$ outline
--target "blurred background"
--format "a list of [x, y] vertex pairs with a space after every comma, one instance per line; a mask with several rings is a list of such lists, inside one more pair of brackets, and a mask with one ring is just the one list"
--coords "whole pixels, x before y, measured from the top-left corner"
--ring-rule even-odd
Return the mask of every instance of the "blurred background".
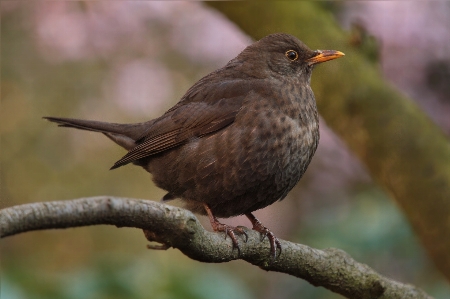
[[[118, 122], [138, 122], [157, 117], [176, 103], [188, 88], [204, 75], [222, 66], [252, 42], [239, 28], [213, 9], [200, 3], [135, 1], [94, 2], [58, 1], [16, 2], [3, 0], [0, 4], [1, 14], [1, 106], [0, 115], [1, 151], [1, 207], [33, 202], [70, 199], [100, 195], [109, 195], [159, 200], [165, 193], [154, 186], [148, 173], [139, 167], [129, 166], [108, 172], [109, 167], [125, 153], [101, 134], [59, 128], [41, 119], [42, 116], [60, 116]], [[64, 230], [31, 232], [1, 240], [1, 298], [241, 298], [343, 298], [326, 290], [285, 274], [265, 272], [242, 261], [219, 264], [204, 264], [191, 260], [176, 250], [154, 251], [146, 249], [147, 241], [138, 229], [97, 226]], [[436, 298], [449, 298], [450, 286], [429, 260], [401, 211], [383, 190], [374, 184], [364, 167], [321, 120], [321, 141], [317, 152], [304, 178], [285, 200], [255, 213], [278, 237], [318, 248], [336, 247], [346, 251], [354, 258], [390, 278], [419, 286]], [[352, 2], [346, 3], [323, 3], [345, 29], [354, 32], [354, 43], [360, 43], [390, 82], [413, 100], [449, 135], [450, 127], [450, 2], [421, 2]], [[251, 226], [245, 218], [237, 217], [223, 221], [233, 224]], [[313, 81], [325, 76], [328, 65], [323, 65]], [[320, 40], [302, 40], [313, 47], [320, 47]], [[207, 219], [199, 217], [206, 228], [211, 229]]]

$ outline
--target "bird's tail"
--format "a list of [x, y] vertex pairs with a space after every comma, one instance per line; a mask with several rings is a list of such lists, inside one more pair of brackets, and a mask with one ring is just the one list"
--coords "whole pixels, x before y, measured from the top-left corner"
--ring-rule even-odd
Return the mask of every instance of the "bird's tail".
[[88, 120], [74, 119], [70, 118], [48, 117], [43, 117], [43, 118], [52, 122], [58, 123], [60, 127], [68, 127], [97, 132], [100, 132], [104, 134], [119, 145], [129, 150], [135, 146], [135, 141], [142, 135], [145, 128], [145, 123], [129, 124], [124, 124], [112, 123]]
[[110, 133], [114, 133], [118, 134], [127, 135], [126, 129], [124, 124], [120, 124], [104, 122], [87, 120], [67, 118], [51, 117], [43, 117], [43, 118], [52, 122], [58, 123], [60, 127], [70, 127], [85, 130], [106, 133], [104, 132]]

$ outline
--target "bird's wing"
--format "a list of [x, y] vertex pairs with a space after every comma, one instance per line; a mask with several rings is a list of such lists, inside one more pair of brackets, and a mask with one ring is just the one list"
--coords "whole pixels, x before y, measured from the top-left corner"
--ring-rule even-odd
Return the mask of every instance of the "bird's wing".
[[153, 124], [141, 137], [136, 140], [136, 146], [132, 149], [123, 157], [113, 165], [112, 169], [119, 167], [142, 158], [153, 155], [183, 144], [192, 138], [199, 138], [219, 130], [233, 123], [234, 119], [241, 108], [244, 100], [249, 91], [240, 83], [214, 85], [209, 91], [200, 89], [198, 92], [188, 92], [180, 102], [153, 123]]

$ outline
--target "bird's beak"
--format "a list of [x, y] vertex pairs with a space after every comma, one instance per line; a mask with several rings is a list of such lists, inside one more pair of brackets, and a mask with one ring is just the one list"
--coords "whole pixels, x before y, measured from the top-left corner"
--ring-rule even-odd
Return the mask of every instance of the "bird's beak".
[[309, 65], [312, 65], [320, 63], [338, 58], [344, 56], [345, 54], [339, 51], [331, 50], [316, 50], [315, 52], [315, 56], [311, 57], [305, 61], [309, 63]]

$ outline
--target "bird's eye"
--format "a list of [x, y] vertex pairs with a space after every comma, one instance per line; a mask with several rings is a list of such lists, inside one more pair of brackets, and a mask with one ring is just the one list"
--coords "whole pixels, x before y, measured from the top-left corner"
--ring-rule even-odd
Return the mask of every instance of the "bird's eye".
[[292, 61], [294, 61], [298, 59], [298, 53], [296, 51], [292, 50], [288, 50], [287, 52], [286, 50], [285, 56]]

